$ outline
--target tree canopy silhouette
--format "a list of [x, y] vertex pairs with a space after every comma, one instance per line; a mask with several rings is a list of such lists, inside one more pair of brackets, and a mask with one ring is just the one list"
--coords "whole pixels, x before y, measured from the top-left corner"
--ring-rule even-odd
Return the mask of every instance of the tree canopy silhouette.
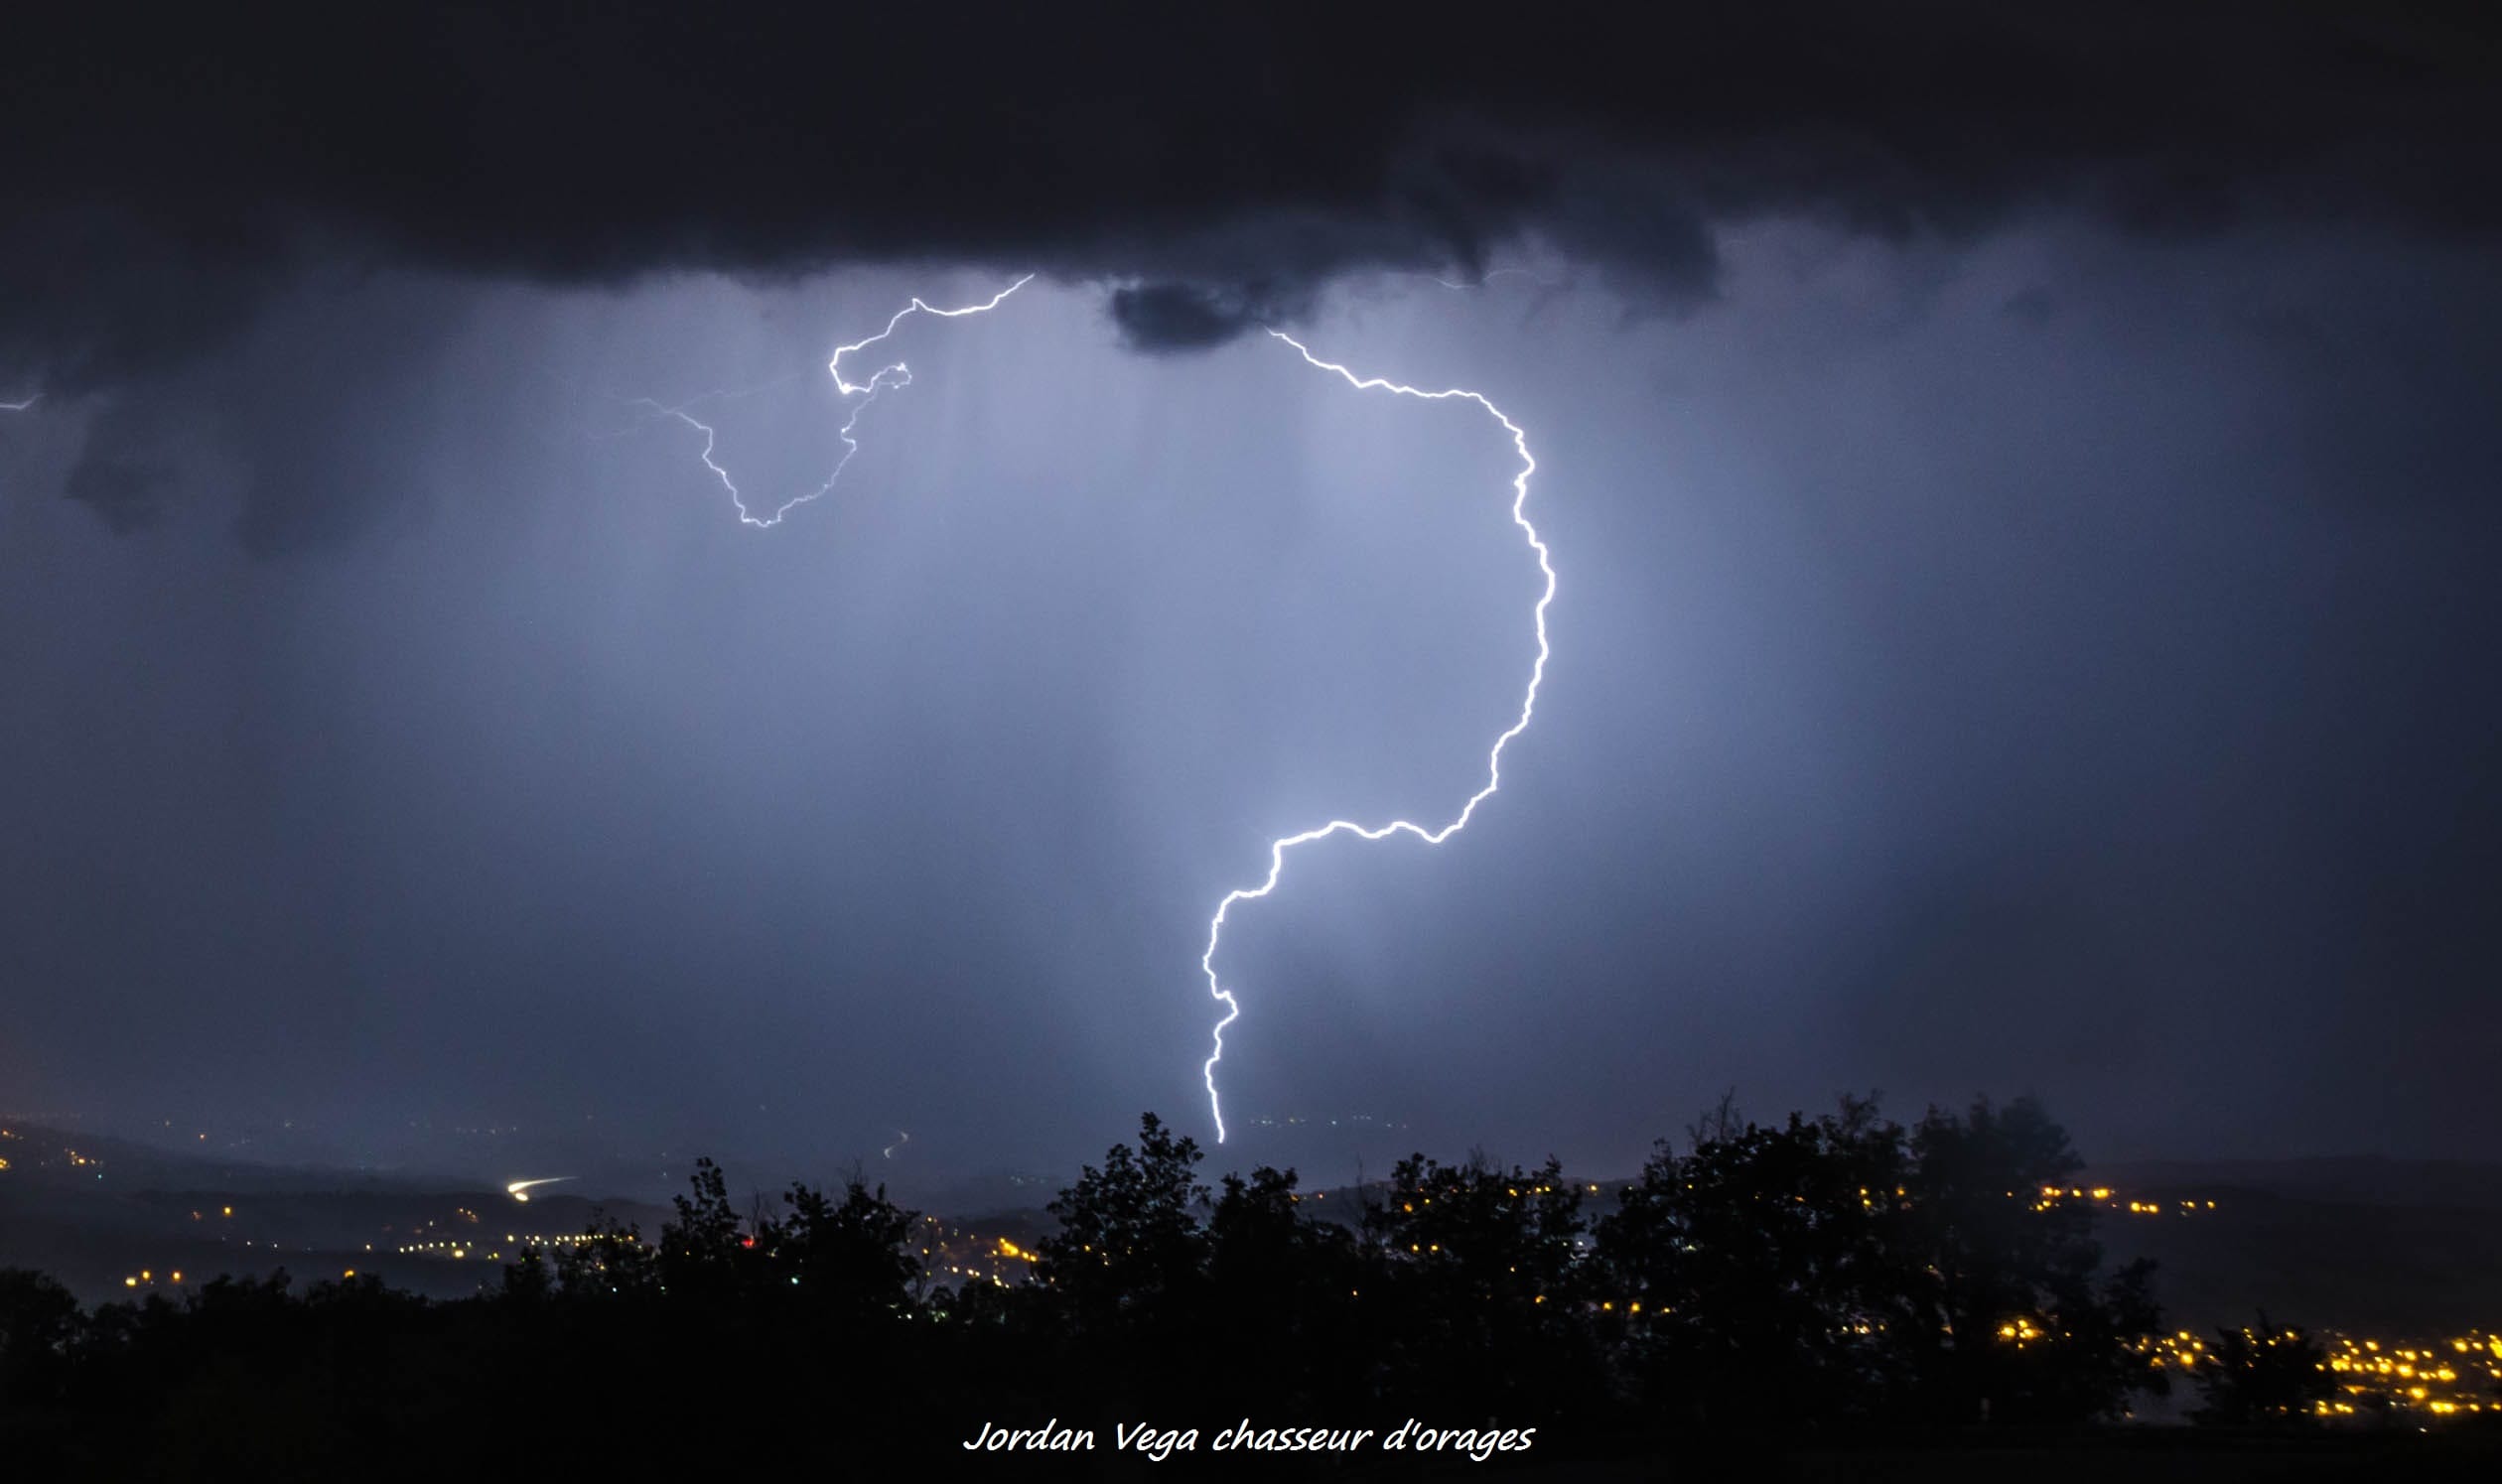
[[[1411, 1155], [1354, 1200], [1315, 1201], [1289, 1168], [1201, 1179], [1202, 1150], [1152, 1115], [1054, 1198], [1035, 1262], [997, 1280], [952, 1278], [935, 1267], [918, 1217], [860, 1180], [738, 1201], [725, 1170], [703, 1159], [655, 1238], [596, 1217], [579, 1240], [521, 1258], [474, 1299], [430, 1303], [363, 1279], [294, 1289], [282, 1275], [82, 1311], [61, 1286], [33, 1274], [0, 1273], [0, 1445], [45, 1476], [245, 1472], [264, 1478], [333, 1477], [345, 1458], [437, 1459], [484, 1396], [528, 1396], [533, 1414], [563, 1418], [571, 1460], [587, 1466], [709, 1466], [712, 1429], [768, 1437], [830, 1410], [954, 1439], [1006, 1418], [1155, 1417], [1221, 1426], [1242, 1415], [1369, 1425], [1400, 1417], [1571, 1424], [1588, 1435], [1673, 1424], [1678, 1433], [1834, 1438], [1906, 1425], [2074, 1424], [2112, 1416], [2160, 1376], [2131, 1344], [2158, 1322], [2142, 1266], [2104, 1274], [2089, 1208], [2044, 1197], [2079, 1167], [2065, 1132], [2030, 1100], [1931, 1111], [1908, 1129], [1848, 1097], [1834, 1112], [1758, 1126], [1725, 1100], [1678, 1150], [1663, 1142], [1632, 1183], [1604, 1192], [1561, 1167]], [[2210, 1385], [2209, 1414], [2234, 1419], [2291, 1416], [2311, 1393], [2297, 1342], [2245, 1345]]]

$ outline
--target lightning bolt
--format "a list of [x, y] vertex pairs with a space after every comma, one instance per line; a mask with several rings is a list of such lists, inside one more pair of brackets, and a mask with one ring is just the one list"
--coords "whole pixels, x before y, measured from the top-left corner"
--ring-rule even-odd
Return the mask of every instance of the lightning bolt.
[[[1371, 842], [1402, 833], [1437, 847], [1465, 827], [1481, 804], [1499, 790], [1503, 751], [1529, 726], [1551, 652], [1546, 619], [1558, 584], [1549, 549], [1524, 512], [1536, 467], [1525, 432], [1482, 393], [1460, 388], [1428, 391], [1379, 377], [1360, 376], [1343, 365], [1320, 359], [1293, 336], [1271, 329], [1266, 333], [1298, 353], [1311, 367], [1334, 374], [1358, 391], [1382, 391], [1424, 401], [1461, 400], [1476, 404], [1507, 433], [1520, 461], [1510, 512], [1537, 561], [1545, 586], [1532, 611], [1538, 649], [1517, 720], [1494, 740], [1488, 755], [1487, 782], [1466, 800], [1455, 817], [1437, 829], [1402, 819], [1371, 827], [1341, 819], [1271, 842], [1269, 871], [1259, 886], [1232, 890], [1217, 904], [1200, 963], [1212, 998], [1226, 1010], [1212, 1030], [1212, 1051], [1202, 1067], [1219, 1144], [1226, 1136], [1215, 1072], [1222, 1056], [1224, 1032], [1242, 1013], [1234, 993], [1223, 986], [1214, 963], [1231, 910], [1239, 903], [1267, 897], [1279, 885], [1288, 852], [1343, 833]], [[840, 396], [859, 399], [838, 433], [845, 450], [823, 482], [814, 490], [788, 500], [763, 516], [750, 508], [729, 472], [714, 460], [717, 433], [687, 410], [706, 401], [739, 397], [746, 392], [716, 391], [671, 407], [646, 398], [634, 401], [655, 416], [674, 418], [704, 434], [703, 462], [730, 495], [744, 525], [772, 528], [793, 509], [830, 493], [860, 446], [853, 435], [861, 416], [882, 390], [910, 384], [909, 366], [898, 360], [856, 383], [844, 376], [843, 359], [888, 339], [912, 314], [954, 319], [990, 312], [1034, 279], [1028, 273], [986, 301], [950, 309], [936, 308], [915, 296], [880, 333], [837, 348], [827, 364]], [[881, 1153], [889, 1159], [910, 1137], [904, 1134]], [[1487, 274], [1522, 273], [1526, 270], [1499, 269]], [[1455, 289], [1482, 286], [1476, 285], [1443, 282]], [[526, 1200], [517, 1185], [511, 1194]]]
[[702, 461], [728, 492], [743, 524], [762, 529], [778, 525], [791, 510], [823, 497], [833, 489], [861, 445], [853, 435], [861, 417], [884, 389], [911, 384], [909, 365], [900, 360], [879, 369], [861, 383], [845, 378], [843, 359], [887, 339], [910, 317], [917, 314], [953, 319], [988, 313], [1035, 278], [1030, 272], [984, 302], [953, 308], [937, 308], [916, 297], [892, 317], [882, 332], [835, 349], [827, 367], [841, 398], [858, 400], [837, 433], [845, 449], [824, 480], [813, 491], [790, 498], [762, 517], [751, 510], [729, 472], [714, 460], [717, 431], [687, 410], [706, 401], [736, 397], [745, 393], [715, 391], [676, 405], [663, 405], [650, 398], [635, 398], [632, 405], [648, 408], [651, 416], [673, 418], [704, 434]]
[[1457, 388], [1429, 391], [1377, 377], [1361, 376], [1340, 364], [1320, 359], [1298, 339], [1272, 328], [1267, 333], [1297, 352], [1312, 367], [1337, 375], [1358, 391], [1379, 390], [1424, 401], [1464, 400], [1475, 404], [1495, 420], [1509, 436], [1522, 466], [1512, 481], [1511, 517], [1534, 554], [1545, 585], [1533, 610], [1538, 649], [1517, 720], [1494, 741], [1489, 753], [1487, 779], [1449, 822], [1436, 830], [1403, 819], [1372, 827], [1341, 819], [1271, 842], [1269, 871], [1259, 886], [1232, 890], [1220, 901], [1212, 917], [1201, 965], [1211, 997], [1226, 1008], [1212, 1031], [1212, 1051], [1202, 1068], [1219, 1145], [1225, 1141], [1225, 1130], [1215, 1072], [1222, 1056], [1224, 1031], [1242, 1013], [1236, 996], [1221, 983], [1214, 963], [1224, 927], [1235, 904], [1267, 897], [1280, 882], [1288, 852], [1343, 833], [1373, 842], [1398, 834], [1410, 835], [1430, 846], [1439, 846], [1465, 827], [1481, 803], [1499, 791], [1502, 755], [1509, 743], [1529, 727], [1550, 654], [1546, 614], [1558, 587], [1549, 549], [1525, 513], [1531, 477], [1537, 467], [1524, 431], [1481, 392]]
[[509, 1182], [505, 1188], [509, 1197], [520, 1203], [527, 1203], [530, 1198], [526, 1191], [539, 1186], [570, 1181], [579, 1178], [571, 1176], [563, 1177], [546, 1177]]
[[0, 402], [0, 411], [15, 413], [31, 410], [41, 399], [41, 393], [37, 393], [18, 401], [10, 402]]

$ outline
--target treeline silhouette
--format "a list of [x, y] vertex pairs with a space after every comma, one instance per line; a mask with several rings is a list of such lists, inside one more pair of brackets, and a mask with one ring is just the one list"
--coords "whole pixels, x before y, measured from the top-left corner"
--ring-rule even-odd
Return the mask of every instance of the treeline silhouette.
[[[1602, 1193], [1560, 1169], [1411, 1156], [1363, 1194], [1351, 1219], [1320, 1219], [1292, 1171], [1263, 1167], [1203, 1184], [1200, 1148], [1147, 1115], [1135, 1145], [1115, 1145], [1048, 1207], [1058, 1223], [1022, 1284], [932, 1282], [910, 1213], [855, 1178], [834, 1194], [802, 1186], [742, 1212], [708, 1160], [654, 1240], [603, 1221], [595, 1239], [509, 1265], [492, 1292], [434, 1302], [361, 1279], [292, 1287], [283, 1275], [84, 1310], [56, 1282], [23, 1270], [0, 1273], [0, 1455], [27, 1477], [247, 1474], [256, 1478], [403, 1475], [523, 1459], [581, 1466], [734, 1466], [741, 1456], [831, 1459], [859, 1447], [952, 1458], [982, 1424], [1042, 1424], [1185, 1426], [1353, 1424], [1537, 1425], [1550, 1453], [1578, 1438], [1738, 1435], [1786, 1441], [1851, 1439], [1893, 1429], [2078, 1425], [2114, 1417], [2162, 1378], [2129, 1342], [2160, 1325], [2144, 1263], [2104, 1273], [2089, 1206], [2040, 1199], [2082, 1167], [2066, 1133], [2031, 1100], [1931, 1111], [1909, 1128], [1882, 1118], [1873, 1100], [1845, 1099], [1835, 1113], [1758, 1126], [1724, 1104], [1621, 1188]], [[2300, 1411], [2263, 1396], [2232, 1411], [2236, 1420]]]

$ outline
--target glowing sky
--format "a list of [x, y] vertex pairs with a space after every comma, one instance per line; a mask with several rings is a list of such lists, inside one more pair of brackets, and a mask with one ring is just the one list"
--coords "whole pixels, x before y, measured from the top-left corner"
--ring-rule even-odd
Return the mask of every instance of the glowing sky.
[[[0, 188], [0, 1107], [306, 1126], [347, 1156], [422, 1147], [432, 1129], [517, 1122], [545, 1139], [510, 1168], [690, 1147], [971, 1171], [1097, 1150], [1150, 1107], [1206, 1138], [1207, 913], [1261, 875], [1270, 841], [1330, 819], [1447, 821], [1519, 712], [1541, 578], [1508, 514], [1516, 454], [1481, 407], [1358, 393], [1255, 331], [1268, 323], [1363, 374], [1479, 391], [1532, 436], [1537, 523], [1561, 575], [1539, 712], [1459, 849], [1320, 844], [1225, 931], [1227, 1148], [1339, 1176], [1415, 1146], [1630, 1163], [1728, 1087], [1765, 1113], [1876, 1086], [1895, 1104], [2038, 1091], [2092, 1153], [2472, 1152], [2494, 1118], [2497, 662], [2497, 331], [2484, 158], [2449, 133], [2487, 56], [2394, 22], [2362, 39], [2423, 64], [2398, 90], [2308, 18], [2239, 71], [2201, 71], [2239, 33], [2196, 19], [2152, 53], [2086, 28], [2012, 35], [1942, 12], [1801, 58], [1778, 25], [1730, 18], [1651, 71], [1534, 33], [1509, 50], [1352, 34], [1324, 57], [1258, 31], [1168, 71], [1042, 37], [961, 58], [948, 112], [918, 63], [864, 80], [828, 130], [790, 132], [799, 63], [735, 50], [656, 10], [605, 37], [329, 38], [334, 64], [209, 96], [215, 37], [108, 38], [61, 18], [0, 65], [0, 126], [80, 108], [93, 130]], [[999, 314], [893, 322], [911, 385], [847, 403], [825, 365], [907, 304], [973, 305], [1031, 271]], [[764, 531], [741, 524], [694, 425], [653, 409], [688, 408], [759, 513], [819, 487], [862, 411], [840, 487]], [[1334, 1138], [1273, 1121], [1361, 1115], [1406, 1127]], [[1327, 125], [1286, 103], [1349, 98]]]

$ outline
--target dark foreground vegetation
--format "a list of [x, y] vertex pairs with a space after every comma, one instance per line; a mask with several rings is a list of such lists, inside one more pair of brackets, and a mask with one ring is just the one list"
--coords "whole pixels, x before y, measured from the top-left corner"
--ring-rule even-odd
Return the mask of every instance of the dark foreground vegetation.
[[[934, 1283], [915, 1241], [915, 1216], [856, 1180], [832, 1194], [799, 1186], [743, 1212], [709, 1161], [654, 1241], [628, 1229], [505, 1268], [498, 1290], [448, 1303], [398, 1293], [373, 1282], [219, 1281], [189, 1296], [83, 1309], [42, 1275], [0, 1271], [0, 1475], [11, 1477], [428, 1477], [539, 1467], [627, 1474], [794, 1465], [821, 1474], [881, 1456], [1023, 1471], [1041, 1459], [972, 1459], [959, 1444], [990, 1426], [1094, 1428], [1093, 1469], [1112, 1464], [1116, 1424], [1198, 1433], [1166, 1467], [1313, 1467], [1317, 1461], [1211, 1453], [1219, 1429], [1342, 1426], [1538, 1429], [1512, 1463], [1654, 1464], [1732, 1445], [1803, 1460], [1885, 1457], [1889, 1448], [2024, 1447], [2118, 1419], [2165, 1379], [2134, 1342], [2160, 1325], [2144, 1263], [2104, 1272], [2090, 1207], [2038, 1198], [2081, 1167], [2065, 1133], [2030, 1101], [1930, 1114], [1907, 1129], [1847, 1098], [1837, 1113], [1760, 1127], [1721, 1110], [1607, 1198], [1560, 1169], [1408, 1158], [1345, 1219], [1320, 1219], [1290, 1171], [1265, 1168], [1202, 1185], [1199, 1149], [1153, 1119], [1061, 1193], [1027, 1283]], [[2205, 1377], [2204, 1416], [2260, 1436], [2302, 1425], [2322, 1381], [2301, 1334], [2272, 1326]], [[1373, 1451], [1330, 1461], [1357, 1474], [1420, 1461]]]

